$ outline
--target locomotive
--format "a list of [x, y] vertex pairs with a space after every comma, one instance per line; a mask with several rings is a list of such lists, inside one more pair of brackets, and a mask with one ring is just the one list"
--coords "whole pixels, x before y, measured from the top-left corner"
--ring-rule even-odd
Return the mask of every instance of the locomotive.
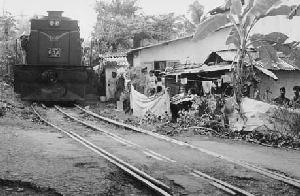
[[86, 94], [86, 90], [89, 84], [89, 76], [93, 70], [89, 67], [82, 65], [81, 54], [82, 56], [80, 33], [78, 23], [78, 21], [62, 16], [63, 11], [48, 11], [48, 15], [38, 19], [32, 19], [31, 24], [30, 35], [26, 38], [22, 40], [22, 46], [25, 57], [22, 63], [13, 65], [14, 83], [15, 92], [20, 94], [22, 100], [28, 101], [55, 102], [76, 102], [80, 103], [84, 102]]

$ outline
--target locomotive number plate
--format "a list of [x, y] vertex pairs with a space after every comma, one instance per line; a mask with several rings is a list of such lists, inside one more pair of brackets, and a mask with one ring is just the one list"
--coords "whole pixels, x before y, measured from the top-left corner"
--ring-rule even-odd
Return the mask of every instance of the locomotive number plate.
[[48, 57], [55, 58], [59, 58], [61, 55], [61, 49], [59, 48], [49, 48], [48, 51]]

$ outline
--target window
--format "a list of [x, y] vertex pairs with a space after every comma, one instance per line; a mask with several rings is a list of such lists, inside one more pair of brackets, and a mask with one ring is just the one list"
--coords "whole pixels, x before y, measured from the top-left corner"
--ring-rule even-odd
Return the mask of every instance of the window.
[[167, 62], [165, 61], [155, 61], [154, 64], [154, 70], [157, 71], [165, 71]]

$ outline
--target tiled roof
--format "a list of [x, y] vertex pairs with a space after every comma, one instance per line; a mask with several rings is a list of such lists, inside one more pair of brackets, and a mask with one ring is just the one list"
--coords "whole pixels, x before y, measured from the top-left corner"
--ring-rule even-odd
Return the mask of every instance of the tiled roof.
[[[116, 66], [129, 66], [129, 64], [127, 60], [126, 53], [111, 53], [109, 54], [103, 54], [98, 56], [102, 58], [103, 58], [105, 64], [105, 61], [108, 66], [109, 66], [113, 64], [116, 64]], [[110, 63], [107, 63], [108, 62]]]

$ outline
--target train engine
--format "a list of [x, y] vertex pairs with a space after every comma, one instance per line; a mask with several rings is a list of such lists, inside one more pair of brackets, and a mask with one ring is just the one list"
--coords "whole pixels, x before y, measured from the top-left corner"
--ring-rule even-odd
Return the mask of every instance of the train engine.
[[23, 37], [22, 46], [25, 57], [22, 64], [13, 65], [15, 91], [21, 95], [21, 99], [26, 101], [59, 102], [84, 102], [85, 96], [85, 90], [88, 84], [89, 67], [82, 66], [81, 61], [81, 43], [78, 22], [62, 16], [63, 11], [48, 11], [48, 16], [45, 16], [39, 19], [31, 19], [31, 27], [30, 34], [27, 39]]

